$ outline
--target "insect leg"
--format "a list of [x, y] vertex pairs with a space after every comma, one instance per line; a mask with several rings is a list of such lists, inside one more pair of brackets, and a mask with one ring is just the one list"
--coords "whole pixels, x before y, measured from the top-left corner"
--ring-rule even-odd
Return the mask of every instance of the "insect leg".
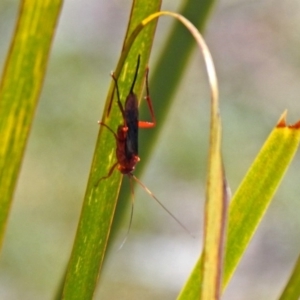
[[117, 167], [118, 163], [117, 161], [110, 169], [107, 175], [100, 178], [95, 185], [96, 186], [98, 186], [100, 182], [101, 181], [110, 177], [112, 174], [115, 168]]
[[99, 123], [100, 125], [105, 127], [114, 135], [116, 140], [118, 140], [118, 138], [115, 132], [108, 126], [104, 123], [100, 121], [98, 121], [98, 125]]
[[151, 122], [145, 121], [139, 121], [139, 123], [138, 123], [140, 128], [151, 128], [155, 127], [156, 123], [155, 114], [154, 116], [154, 111], [152, 103], [150, 96], [149, 90], [148, 77], [149, 69], [147, 66], [146, 72], [146, 76], [145, 74], [146, 80], [146, 94], [145, 98], [147, 102], [147, 103], [150, 113], [152, 121]]
[[[112, 174], [114, 170], [117, 166], [120, 163], [116, 162], [110, 169], [107, 175], [100, 178], [95, 185], [96, 186], [98, 186], [101, 180], [109, 178]], [[102, 126], [106, 127], [114, 136], [116, 140], [117, 141], [118, 141], [118, 137], [114, 131], [108, 126], [104, 123], [100, 121], [97, 123], [100, 124]]]

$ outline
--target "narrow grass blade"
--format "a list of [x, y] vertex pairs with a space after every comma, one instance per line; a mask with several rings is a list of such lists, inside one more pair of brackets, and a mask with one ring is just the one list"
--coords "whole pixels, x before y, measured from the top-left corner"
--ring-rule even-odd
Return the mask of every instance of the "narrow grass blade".
[[6, 61], [2, 79], [0, 86], [0, 244], [2, 244], [7, 219], [21, 164], [38, 100], [46, 70], [49, 52], [60, 10], [62, 4], [61, 0], [46, 1], [34, 0], [23, 0], [21, 3], [17, 24]]
[[279, 299], [280, 300], [298, 300], [300, 296], [300, 256], [299, 256], [293, 271], [289, 280], [286, 286], [285, 287], [283, 292]]
[[208, 179], [207, 196], [205, 207], [204, 246], [203, 253], [203, 260], [199, 266], [198, 273], [202, 269], [203, 278], [202, 282], [197, 284], [202, 286], [200, 299], [205, 300], [216, 299], [214, 300], [220, 299], [223, 268], [224, 247], [227, 213], [227, 208], [228, 198], [227, 187], [225, 177], [222, 171], [222, 162], [219, 155], [211, 155], [212, 160]]
[[[99, 134], [89, 179], [73, 249], [67, 272], [63, 295], [63, 299], [92, 299], [99, 275], [106, 249], [111, 226], [113, 219], [122, 175], [116, 170], [108, 179], [98, 181], [103, 176], [107, 175], [111, 167], [116, 161], [115, 150], [116, 146], [114, 136], [102, 125]], [[135, 92], [138, 96], [141, 93], [143, 84], [143, 76], [149, 56], [156, 26], [155, 21], [140, 34], [128, 48], [123, 47], [121, 57], [114, 73], [118, 79], [118, 83], [122, 100], [126, 97], [129, 91], [135, 69], [137, 57], [141, 55], [140, 71], [135, 87]], [[127, 44], [128, 37], [132, 32], [133, 28], [139, 23], [148, 15], [159, 10], [160, 6], [160, 1], [154, 1], [136, 0], [133, 4], [125, 42]], [[108, 94], [105, 110], [101, 121], [111, 128], [117, 129], [118, 125], [122, 124], [121, 114], [114, 97], [114, 84], [112, 81]]]

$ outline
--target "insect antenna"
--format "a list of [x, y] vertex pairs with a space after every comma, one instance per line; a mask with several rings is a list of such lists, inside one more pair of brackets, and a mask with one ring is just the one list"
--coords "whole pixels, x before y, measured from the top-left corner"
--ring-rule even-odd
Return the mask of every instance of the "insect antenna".
[[126, 242], [128, 238], [130, 231], [132, 223], [133, 218], [134, 206], [135, 197], [134, 196], [134, 191], [133, 184], [131, 176], [127, 176], [129, 177], [130, 184], [130, 188], [132, 197], [131, 206], [131, 211], [129, 225], [125, 237], [122, 242], [117, 251], [121, 250], [124, 245]]
[[111, 73], [111, 76], [115, 83], [115, 85], [117, 92], [117, 102], [120, 110], [122, 114], [123, 118], [125, 118], [125, 114], [123, 106], [120, 99], [120, 94], [118, 85], [118, 81], [117, 78], [116, 78], [114, 73]]
[[195, 238], [195, 236], [180, 222], [178, 218], [173, 215], [158, 199], [141, 181], [134, 175], [132, 174], [127, 174], [130, 176], [148, 193], [167, 213], [179, 224], [181, 228], [185, 230], [191, 237]]
[[136, 64], [136, 69], [132, 85], [130, 91], [130, 93], [133, 93], [133, 89], [137, 78], [139, 68], [140, 60], [140, 55], [138, 55], [137, 66]]

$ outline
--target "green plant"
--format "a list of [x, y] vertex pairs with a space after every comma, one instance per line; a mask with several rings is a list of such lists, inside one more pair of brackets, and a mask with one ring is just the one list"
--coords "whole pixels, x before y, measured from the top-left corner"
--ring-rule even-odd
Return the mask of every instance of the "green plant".
[[[2, 149], [0, 169], [2, 171], [0, 179], [0, 188], [2, 200], [2, 237], [4, 231], [8, 212], [30, 128], [32, 122], [40, 88], [45, 70], [47, 54], [49, 49], [61, 3], [52, 2], [49, 6], [39, 4], [35, 1], [26, 0], [23, 4], [20, 16], [26, 20], [25, 25], [32, 26], [38, 31], [43, 38], [36, 41], [28, 38], [21, 40], [29, 43], [23, 47], [24, 52], [17, 48], [17, 57], [14, 56], [14, 48], [12, 47], [8, 58], [0, 92], [0, 132]], [[297, 148], [299, 141], [299, 125], [286, 126], [283, 116], [273, 132], [268, 142], [257, 159], [253, 168], [237, 193], [230, 208], [228, 241], [225, 262], [224, 280], [226, 285], [257, 226], [277, 186]], [[80, 256], [88, 254], [89, 258], [89, 264], [80, 265], [75, 262], [74, 266], [80, 271], [74, 284], [69, 287], [70, 294], [66, 294], [66, 299], [83, 299], [85, 291], [81, 286], [89, 286], [88, 298], [93, 294], [100, 263], [103, 259], [104, 251], [99, 252], [99, 248], [105, 249], [112, 220], [120, 185], [120, 174], [115, 171], [111, 179], [105, 182], [96, 191], [92, 185], [101, 175], [105, 174], [114, 161], [114, 155], [109, 155], [116, 145], [108, 132], [101, 132], [99, 136], [89, 183], [87, 188], [85, 204], [82, 216], [87, 215], [86, 221], [81, 224], [82, 238], [74, 252], [80, 252]], [[128, 90], [137, 55], [142, 52], [142, 64], [144, 68], [149, 58], [155, 28], [154, 24], [138, 38], [126, 61], [130, 67], [127, 76], [120, 86], [121, 92]], [[160, 9], [160, 2], [151, 1], [151, 5], [145, 6], [146, 1], [135, 1], [129, 27], [128, 34], [136, 27], [138, 23], [150, 14]], [[201, 276], [200, 269], [201, 261], [200, 259], [186, 286], [179, 297], [181, 299], [195, 299], [199, 293]], [[290, 290], [294, 292], [293, 296], [282, 296], [282, 299], [297, 299], [297, 285], [298, 271], [295, 267], [295, 273], [292, 277], [291, 288], [287, 287], [286, 291]], [[178, 60], [178, 68], [182, 70], [193, 44], [181, 48], [182, 54]], [[120, 115], [115, 106], [108, 120], [110, 126], [115, 127], [120, 123]], [[211, 4], [209, 0], [204, 5], [204, 14], [200, 16], [199, 27], [203, 28]], [[33, 64], [16, 65], [20, 72], [10, 71], [10, 66], [19, 61], [22, 54], [30, 56], [21, 60]], [[175, 50], [172, 38], [165, 54], [173, 63], [174, 57], [169, 51]], [[174, 71], [171, 86], [176, 86], [180, 76], [180, 72]], [[169, 108], [165, 100], [162, 110], [158, 111], [157, 116], [160, 121], [165, 114], [164, 109]], [[164, 88], [161, 93], [153, 99], [161, 97], [171, 99], [172, 92], [167, 96]], [[186, 6], [187, 11], [192, 5], [192, 12], [196, 11], [194, 5], [198, 5], [191, 1]], [[27, 81], [23, 86], [18, 82], [13, 82], [15, 78], [21, 81], [26, 77]], [[138, 95], [142, 89], [142, 78], [138, 80]], [[19, 21], [19, 30], [30, 31]], [[27, 91], [30, 96], [30, 105], [24, 101]], [[160, 85], [163, 79], [155, 73], [154, 77]], [[113, 83], [107, 96], [109, 101], [113, 91]], [[42, 25], [33, 24], [27, 21], [35, 20], [40, 21]], [[48, 11], [50, 17], [45, 18], [44, 8]], [[122, 62], [116, 70], [116, 74], [121, 71]], [[18, 33], [13, 45], [18, 46]], [[176, 40], [180, 34], [175, 31], [174, 35]], [[27, 5], [32, 5], [35, 9], [28, 9]], [[148, 136], [148, 144], [154, 137]], [[262, 180], [262, 174], [266, 176], [266, 180]], [[49, 24], [45, 24], [45, 19], [49, 20]], [[251, 205], [259, 204], [255, 209]], [[104, 120], [108, 116], [104, 112]], [[146, 140], [140, 142], [147, 145]], [[267, 159], [269, 167], [265, 166]], [[245, 241], [240, 245], [239, 240]], [[15, 147], [18, 151], [11, 151]], [[87, 284], [80, 285], [83, 281]], [[37, 69], [37, 63], [41, 68]], [[142, 151], [141, 156], [145, 158]], [[186, 44], [181, 42], [181, 46]]]

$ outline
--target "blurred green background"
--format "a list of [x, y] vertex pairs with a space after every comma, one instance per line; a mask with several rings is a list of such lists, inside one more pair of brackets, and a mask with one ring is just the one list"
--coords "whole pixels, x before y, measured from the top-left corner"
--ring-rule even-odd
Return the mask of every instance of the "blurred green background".
[[[98, 131], [98, 121], [101, 117], [110, 80], [109, 72], [114, 69], [121, 49], [131, 5], [130, 1], [65, 0], [52, 50], [46, 79], [27, 148], [12, 208], [0, 262], [0, 299], [52, 299], [63, 274], [71, 250]], [[197, 237], [192, 239], [142, 190], [136, 186], [134, 219], [128, 240], [121, 250], [117, 251], [127, 231], [130, 213], [129, 206], [105, 266], [95, 299], [174, 299], [185, 281], [200, 253], [202, 234], [202, 217], [207, 151], [209, 115], [209, 92], [201, 56], [194, 50], [183, 79], [178, 88], [174, 103], [155, 149], [141, 179], [155, 194]], [[224, 137], [223, 142], [224, 159], [229, 183], [234, 192], [258, 151], [283, 111], [288, 108], [288, 123], [300, 119], [300, 53], [300, 3], [296, 0], [247, 2], [223, 0], [218, 2], [207, 27], [205, 36], [214, 58], [219, 78]], [[300, 249], [299, 231], [300, 225], [299, 178], [300, 158], [298, 153], [223, 298], [227, 300], [274, 299], [279, 295], [292, 269]], [[0, 65], [2, 69], [17, 16], [18, 0], [1, 0], [0, 5]], [[156, 61], [173, 21], [164, 17], [159, 23], [149, 70], [157, 68]], [[181, 1], [163, 1], [162, 9], [178, 11]], [[147, 137], [147, 130], [141, 130], [141, 134]], [[128, 179], [124, 177], [124, 184], [128, 184]]]

